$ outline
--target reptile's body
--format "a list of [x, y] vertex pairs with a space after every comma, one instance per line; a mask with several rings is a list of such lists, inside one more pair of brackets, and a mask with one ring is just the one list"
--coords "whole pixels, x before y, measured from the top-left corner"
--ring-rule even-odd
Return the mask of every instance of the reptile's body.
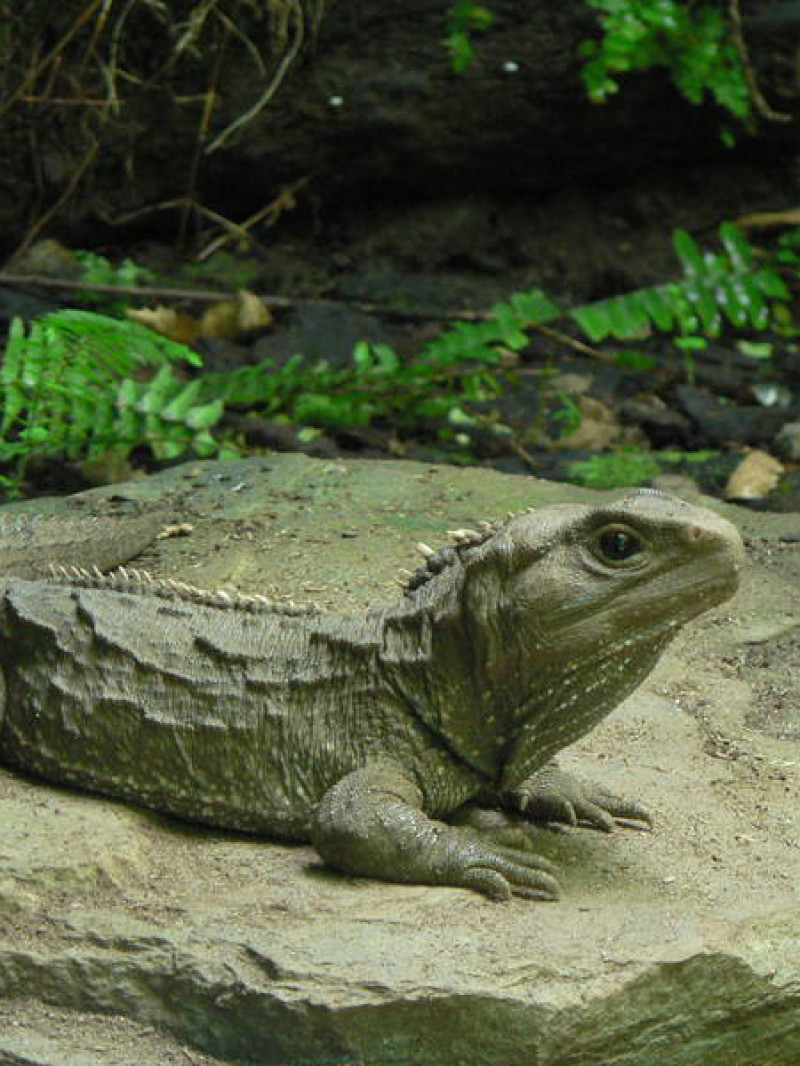
[[320, 612], [292, 614], [252, 600], [235, 601], [150, 583], [136, 573], [111, 579], [84, 577], [43, 582], [7, 579], [0, 607], [0, 664], [5, 681], [4, 709], [0, 713], [0, 759], [51, 780], [76, 784], [201, 822], [314, 843], [328, 861], [346, 871], [396, 880], [467, 885], [496, 896], [556, 894], [545, 861], [440, 821], [474, 799], [519, 815], [574, 821], [576, 817], [607, 829], [615, 816], [645, 818], [642, 807], [601, 793], [590, 797], [546, 766], [557, 752], [587, 732], [642, 681], [680, 625], [733, 592], [742, 562], [741, 540], [726, 520], [662, 494], [643, 492], [602, 509], [568, 505], [520, 515], [482, 534], [461, 533], [456, 547], [428, 554], [427, 566], [412, 578], [406, 598], [394, 608], [348, 617]]

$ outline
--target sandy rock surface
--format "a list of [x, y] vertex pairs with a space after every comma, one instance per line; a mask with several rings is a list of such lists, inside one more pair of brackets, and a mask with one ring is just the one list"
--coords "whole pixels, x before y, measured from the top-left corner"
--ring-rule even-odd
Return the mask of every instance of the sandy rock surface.
[[[310, 847], [291, 847], [192, 827], [112, 801], [55, 788], [0, 769], [0, 1063], [54, 1066], [149, 1066], [226, 1063], [398, 1066], [503, 1066], [514, 1061], [549, 1066], [704, 1066], [709, 1063], [795, 1065], [800, 1059], [800, 725], [800, 523], [795, 515], [762, 515], [714, 504], [741, 526], [751, 561], [738, 598], [684, 630], [645, 686], [562, 760], [565, 767], [643, 801], [655, 815], [654, 832], [542, 831], [541, 850], [560, 865], [564, 894], [559, 903], [493, 903], [465, 890], [395, 885], [344, 877], [325, 868]], [[173, 517], [188, 528], [158, 542], [138, 564], [206, 587], [230, 586], [350, 609], [396, 596], [395, 569], [415, 566], [414, 541], [443, 542], [446, 531], [522, 507], [593, 496], [587, 491], [529, 478], [408, 463], [327, 462], [286, 455], [238, 462], [181, 466], [155, 478], [85, 494], [101, 509], [104, 497], [125, 495], [153, 504], [178, 485], [186, 491]]]

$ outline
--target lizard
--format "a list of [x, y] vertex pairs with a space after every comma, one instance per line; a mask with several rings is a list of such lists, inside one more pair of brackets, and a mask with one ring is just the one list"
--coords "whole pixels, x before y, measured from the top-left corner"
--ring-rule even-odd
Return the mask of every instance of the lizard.
[[0, 578], [0, 762], [51, 782], [89, 789], [196, 823], [312, 844], [325, 862], [346, 874], [398, 882], [466, 887], [495, 899], [558, 897], [556, 870], [533, 846], [487, 831], [482, 811], [534, 835], [539, 823], [581, 824], [607, 831], [617, 824], [648, 825], [649, 815], [640, 803], [576, 781], [558, 769], [554, 756], [592, 729], [642, 682], [683, 624], [734, 594], [744, 562], [742, 541], [734, 525], [711, 511], [655, 490], [638, 490], [601, 505], [561, 504], [523, 511], [475, 530], [455, 530], [451, 542], [437, 550], [421, 543], [423, 563], [407, 580], [398, 602], [353, 613], [277, 604], [257, 596], [199, 589], [123, 567], [110, 574], [73, 566], [44, 579]]

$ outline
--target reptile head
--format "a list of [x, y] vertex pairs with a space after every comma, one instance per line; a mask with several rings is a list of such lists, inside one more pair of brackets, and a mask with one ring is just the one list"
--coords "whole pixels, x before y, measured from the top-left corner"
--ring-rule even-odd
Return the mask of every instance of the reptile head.
[[732, 523], [710, 511], [654, 490], [639, 490], [601, 507], [574, 505], [556, 506], [516, 516], [482, 547], [479, 569], [485, 576], [493, 570], [501, 572], [500, 612], [525, 639], [547, 646], [549, 655], [571, 659], [611, 646], [632, 646], [641, 640], [669, 638], [685, 622], [731, 596], [736, 591], [745, 556], [740, 535]]
[[423, 630], [433, 643], [428, 664], [439, 670], [437, 685], [426, 684], [416, 699], [417, 712], [470, 766], [517, 783], [562, 748], [588, 731], [644, 679], [666, 645], [684, 623], [734, 594], [744, 561], [742, 540], [732, 524], [708, 510], [647, 489], [598, 506], [566, 504], [525, 512], [481, 531], [456, 530], [454, 544], [437, 552], [422, 545], [427, 565], [412, 576], [400, 621], [432, 616], [437, 624]]

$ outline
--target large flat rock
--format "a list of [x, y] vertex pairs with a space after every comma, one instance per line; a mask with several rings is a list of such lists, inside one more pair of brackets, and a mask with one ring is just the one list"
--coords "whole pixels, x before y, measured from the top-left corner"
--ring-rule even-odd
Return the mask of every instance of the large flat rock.
[[[748, 536], [752, 563], [738, 599], [686, 629], [644, 687], [562, 760], [572, 770], [641, 799], [656, 816], [654, 832], [541, 832], [541, 849], [560, 865], [564, 896], [559, 903], [494, 903], [464, 890], [393, 885], [342, 876], [325, 868], [310, 847], [290, 847], [186, 826], [119, 803], [56, 788], [0, 770], [0, 1062], [63, 1066], [159, 1066], [175, 1062], [403, 1066], [502, 1066], [519, 1061], [544, 1066], [697, 1066], [714, 1063], [794, 1066], [800, 1059], [800, 713], [797, 689], [800, 564], [797, 518], [725, 510]], [[201, 585], [229, 585], [349, 608], [393, 598], [395, 568], [415, 565], [414, 541], [442, 542], [446, 531], [519, 508], [593, 494], [534, 479], [408, 463], [330, 462], [283, 456], [224, 464], [202, 463], [85, 496], [101, 506], [104, 496], [134, 496], [151, 505], [179, 485], [186, 491], [173, 516], [193, 530], [158, 542], [141, 564]]]

